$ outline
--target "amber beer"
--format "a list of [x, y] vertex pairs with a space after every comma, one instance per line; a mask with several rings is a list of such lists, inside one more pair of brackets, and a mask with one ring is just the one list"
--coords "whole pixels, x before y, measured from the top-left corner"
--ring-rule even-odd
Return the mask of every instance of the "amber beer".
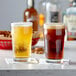
[[27, 23], [23, 22], [19, 22], [17, 23], [13, 23], [11, 24], [12, 28], [12, 38], [13, 48], [14, 60], [17, 61], [27, 61], [28, 57], [29, 58], [31, 54], [31, 50], [32, 36], [32, 23], [30, 22], [25, 22]]
[[45, 43], [45, 47], [46, 57], [47, 59], [56, 60], [61, 60], [63, 58], [64, 44], [65, 28], [64, 25], [61, 23], [48, 23], [50, 24], [46, 24], [44, 25], [44, 29]]

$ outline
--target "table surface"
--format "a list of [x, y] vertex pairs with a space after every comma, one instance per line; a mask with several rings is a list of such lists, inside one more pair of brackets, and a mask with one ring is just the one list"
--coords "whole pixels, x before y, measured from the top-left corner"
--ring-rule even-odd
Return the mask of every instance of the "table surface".
[[[46, 63], [39, 64], [35, 63], [37, 64], [33, 64], [21, 63], [13, 63], [11, 62], [12, 63], [8, 62], [11, 61], [13, 57], [13, 54], [11, 50], [0, 50], [0, 70], [40, 70], [49, 69], [47, 70], [52, 69], [50, 70], [57, 69], [62, 69], [60, 70], [69, 69], [76, 69], [76, 42], [65, 42], [64, 51], [64, 59], [68, 60], [72, 60], [70, 61], [74, 63], [70, 64], [68, 63], [70, 62], [66, 62], [62, 64], [51, 63], [45, 64]], [[44, 53], [43, 55], [33, 54], [32, 53], [32, 57], [38, 59], [44, 59], [45, 57]], [[44, 43], [40, 41], [39, 42], [36, 46], [43, 46]], [[8, 60], [10, 61], [7, 61]]]

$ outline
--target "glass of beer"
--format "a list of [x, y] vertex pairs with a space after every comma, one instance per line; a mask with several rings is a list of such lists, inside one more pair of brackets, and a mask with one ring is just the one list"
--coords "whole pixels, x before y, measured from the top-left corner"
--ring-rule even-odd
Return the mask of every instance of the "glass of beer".
[[15, 61], [26, 62], [31, 55], [31, 51], [32, 39], [32, 23], [30, 22], [14, 22], [16, 23], [11, 23], [11, 27], [12, 37], [12, 41], [13, 51], [14, 59]]
[[64, 24], [60, 23], [47, 23], [45, 24], [44, 25], [44, 38], [45, 52], [46, 56], [47, 60], [46, 58], [47, 62], [59, 62], [63, 59], [64, 45], [64, 40], [65, 32], [65, 28]]

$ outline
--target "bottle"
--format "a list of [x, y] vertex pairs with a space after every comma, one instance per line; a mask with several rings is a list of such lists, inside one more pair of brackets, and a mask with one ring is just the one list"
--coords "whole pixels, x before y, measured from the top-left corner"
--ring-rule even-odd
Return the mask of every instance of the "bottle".
[[[32, 22], [33, 24], [33, 38], [35, 43], [35, 39], [37, 39], [39, 38], [38, 31], [38, 13], [36, 9], [34, 7], [34, 3], [35, 5], [34, 0], [28, 0], [27, 6], [28, 6], [26, 10], [24, 12], [24, 22]], [[35, 44], [33, 43], [32, 43], [33, 45]], [[38, 40], [36, 40], [36, 41], [37, 41]]]
[[39, 26], [40, 24], [39, 28], [40, 40], [43, 40], [44, 39], [43, 30], [43, 26], [45, 21], [45, 17], [43, 13], [40, 13], [39, 16]]
[[45, 16], [46, 6], [46, 2], [43, 0], [41, 0], [39, 3], [39, 28], [40, 36], [40, 40], [43, 40], [44, 39], [43, 28], [45, 21]]
[[47, 1], [46, 8], [46, 23], [50, 23], [51, 22], [56, 23], [60, 22], [60, 12], [56, 4], [55, 4], [48, 2]]
[[[67, 41], [67, 28], [66, 24], [67, 20], [66, 15], [66, 9], [62, 14], [62, 20], [65, 25], [65, 41]], [[73, 3], [73, 0], [69, 0], [69, 7], [72, 7]]]
[[76, 40], [76, 0], [73, 0], [72, 5], [72, 6], [67, 9], [66, 10], [66, 14], [64, 18], [64, 23], [66, 27], [67, 35], [66, 33], [67, 37], [66, 35], [66, 40], [70, 41], [75, 40]]
[[39, 4], [39, 23], [40, 27], [43, 27], [45, 20], [45, 16], [46, 6], [46, 2], [43, 0], [39, 2], [40, 6]]

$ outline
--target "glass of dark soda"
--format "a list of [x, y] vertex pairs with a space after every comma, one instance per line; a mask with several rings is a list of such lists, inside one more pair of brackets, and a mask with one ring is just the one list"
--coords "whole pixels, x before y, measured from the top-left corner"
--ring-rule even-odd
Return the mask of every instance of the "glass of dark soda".
[[46, 58], [47, 62], [59, 62], [63, 59], [64, 47], [64, 43], [65, 31], [65, 27], [63, 23], [45, 23], [44, 26], [44, 41], [45, 49], [45, 53], [47, 60]]

